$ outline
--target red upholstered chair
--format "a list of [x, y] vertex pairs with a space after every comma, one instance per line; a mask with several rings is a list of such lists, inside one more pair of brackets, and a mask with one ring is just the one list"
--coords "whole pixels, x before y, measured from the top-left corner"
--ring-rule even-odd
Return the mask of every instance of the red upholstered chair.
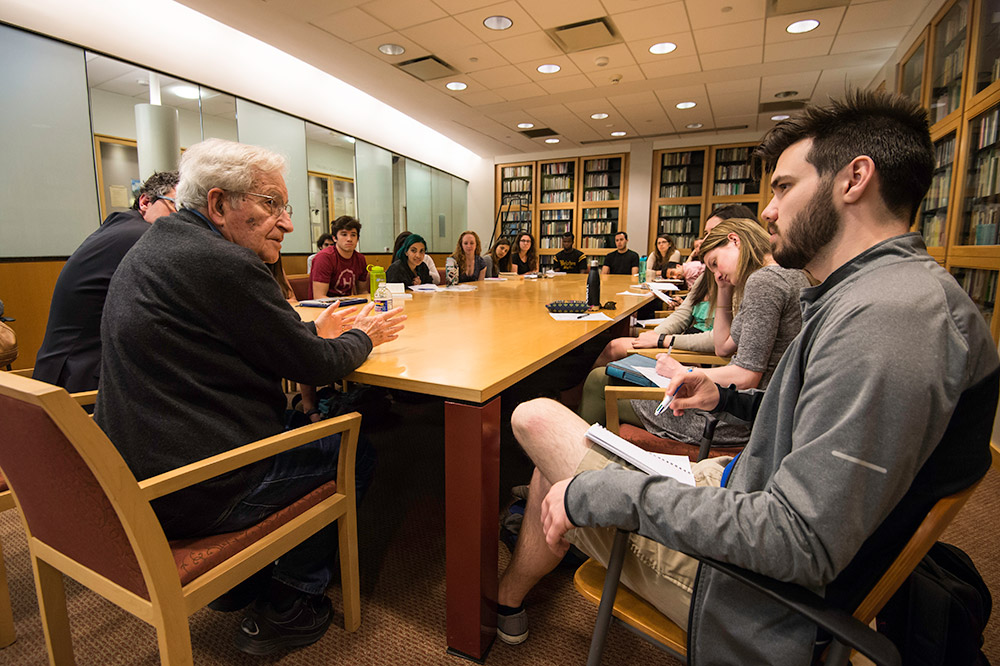
[[311, 298], [311, 293], [310, 276], [306, 274], [304, 275], [292, 275], [287, 277], [295, 296], [296, 300], [302, 301]]
[[[0, 649], [13, 643], [16, 637], [6, 576], [6, 572], [3, 562], [2, 542], [0, 545]], [[8, 488], [5, 479], [0, 474], [0, 512], [10, 509], [15, 506], [12, 494]]]
[[[0, 463], [24, 520], [50, 660], [54, 665], [74, 663], [61, 573], [66, 574], [156, 628], [162, 664], [193, 664], [188, 616], [332, 522], [338, 521], [345, 627], [353, 632], [360, 624], [354, 466], [361, 416], [355, 413], [285, 432], [138, 483], [111, 442], [63, 388], [0, 372]], [[342, 433], [338, 477], [248, 530], [209, 537], [168, 542], [149, 502], [164, 495], [336, 432]]]
[[[681, 455], [687, 455], [692, 462], [699, 460], [699, 446], [656, 436], [640, 427], [619, 423], [618, 401], [629, 399], [661, 400], [664, 393], [663, 388], [630, 386], [607, 386], [605, 390], [606, 410], [606, 427], [627, 440], [646, 450], [661, 453]], [[744, 446], [712, 446], [707, 452], [707, 457], [734, 456], [742, 450]]]

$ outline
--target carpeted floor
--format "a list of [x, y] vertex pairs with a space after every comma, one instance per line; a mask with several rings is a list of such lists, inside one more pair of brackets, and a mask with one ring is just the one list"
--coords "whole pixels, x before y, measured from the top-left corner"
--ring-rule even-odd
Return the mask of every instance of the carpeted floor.
[[[313, 646], [269, 658], [249, 657], [235, 650], [231, 642], [241, 614], [221, 614], [205, 609], [193, 615], [190, 622], [196, 664], [373, 664], [464, 664], [463, 660], [445, 654], [443, 486], [443, 410], [439, 401], [400, 401], [366, 428], [377, 448], [380, 460], [374, 484], [361, 509], [360, 530], [362, 593], [362, 626], [353, 635], [343, 631], [339, 609], [328, 635]], [[527, 599], [532, 635], [527, 642], [514, 648], [497, 642], [488, 657], [487, 664], [575, 665], [584, 663], [596, 609], [581, 599], [572, 586], [572, 570], [562, 568], [546, 579]], [[70, 580], [66, 584], [77, 664], [158, 664], [155, 634], [148, 626]], [[19, 640], [0, 652], [0, 665], [41, 666], [48, 663], [24, 537], [15, 511], [0, 513], [0, 530]], [[1000, 540], [1000, 473], [995, 468], [945, 537], [970, 553], [992, 590], [1000, 590], [1000, 561], [995, 546]], [[612, 628], [604, 664], [615, 665], [643, 663], [672, 665], [678, 663], [621, 628]], [[509, 429], [503, 435], [501, 488], [526, 482], [530, 466], [511, 441]], [[995, 613], [986, 635], [986, 653], [994, 663], [1000, 662], [1000, 613]], [[339, 585], [329, 590], [336, 610], [340, 607]], [[501, 545], [500, 570], [507, 564], [507, 551]], [[513, 404], [519, 396], [505, 396], [505, 404]]]

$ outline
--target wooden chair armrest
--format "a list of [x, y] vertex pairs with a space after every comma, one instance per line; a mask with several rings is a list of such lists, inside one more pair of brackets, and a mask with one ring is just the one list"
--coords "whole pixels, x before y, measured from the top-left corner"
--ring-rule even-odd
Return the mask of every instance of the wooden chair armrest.
[[[712, 354], [678, 349], [674, 348], [671, 352], [671, 357], [684, 364], [689, 365], [705, 364], [709, 365], [718, 366], [727, 365], [730, 361], [730, 357], [723, 357]], [[628, 353], [637, 353], [648, 357], [655, 358], [658, 354], [665, 353], [665, 349], [659, 348], [647, 348], [645, 349], [634, 349], [628, 350]]]
[[147, 500], [152, 500], [307, 443], [338, 432], [346, 433], [342, 438], [340, 450], [338, 476], [338, 491], [354, 495], [353, 468], [361, 419], [361, 415], [355, 412], [334, 418], [322, 421], [274, 435], [164, 473], [139, 482], [139, 486]]
[[623, 386], [605, 386], [606, 417], [606, 428], [617, 435], [620, 427], [618, 401], [626, 399], [635, 399], [662, 400], [665, 389], [657, 387]]
[[6, 371], [10, 374], [23, 377], [31, 378], [33, 373], [33, 367], [31, 368], [21, 369], [17, 369]]
[[86, 391], [69, 394], [79, 405], [83, 406], [95, 404], [98, 393], [98, 390], [94, 390], [90, 391]]

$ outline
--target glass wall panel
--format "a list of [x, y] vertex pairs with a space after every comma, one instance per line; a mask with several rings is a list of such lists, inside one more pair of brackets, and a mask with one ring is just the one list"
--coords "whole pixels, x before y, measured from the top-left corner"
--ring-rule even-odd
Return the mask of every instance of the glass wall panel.
[[[211, 138], [219, 138], [232, 141], [239, 141], [236, 114], [236, 97], [204, 87], [200, 87], [201, 105], [201, 135], [204, 139]], [[186, 147], [191, 144], [185, 144], [181, 145]]]
[[433, 232], [431, 220], [432, 202], [431, 167], [411, 159], [405, 159], [406, 222], [408, 230], [424, 237], [430, 245]]
[[99, 224], [93, 140], [91, 135], [84, 54], [81, 49], [8, 27], [0, 24], [0, 88], [5, 92], [0, 98], [0, 145], [6, 158], [0, 161], [0, 257], [68, 256]]
[[282, 154], [288, 159], [288, 169], [285, 178], [290, 203], [294, 209], [293, 220], [296, 230], [285, 237], [282, 251], [286, 253], [312, 253], [314, 247], [309, 231], [309, 204], [305, 124], [302, 120], [237, 97], [237, 124], [240, 142], [261, 146]]
[[391, 250], [395, 237], [393, 207], [393, 156], [391, 152], [357, 139], [355, 146], [356, 174], [356, 191], [358, 219], [362, 224], [362, 233], [358, 248], [363, 252], [385, 252]]
[[311, 240], [314, 244], [319, 236], [330, 231], [330, 222], [343, 215], [356, 216], [355, 187], [355, 142], [353, 138], [311, 123], [306, 123], [307, 153], [309, 177], [310, 221]]

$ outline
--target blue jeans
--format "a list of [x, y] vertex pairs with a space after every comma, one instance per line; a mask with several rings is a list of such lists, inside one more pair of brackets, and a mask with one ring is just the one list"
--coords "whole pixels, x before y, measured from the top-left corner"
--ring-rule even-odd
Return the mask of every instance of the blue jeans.
[[[341, 434], [336, 434], [300, 446], [275, 456], [270, 470], [260, 484], [251, 490], [218, 522], [210, 530], [215, 534], [243, 529], [258, 523], [269, 515], [288, 505], [329, 481], [336, 479]], [[339, 542], [336, 524], [330, 524], [279, 558], [272, 573], [272, 578], [286, 585], [311, 595], [323, 594], [332, 577], [332, 567]], [[374, 449], [364, 437], [359, 437], [355, 468], [356, 498], [359, 503], [371, 481], [374, 472], [376, 457]]]

